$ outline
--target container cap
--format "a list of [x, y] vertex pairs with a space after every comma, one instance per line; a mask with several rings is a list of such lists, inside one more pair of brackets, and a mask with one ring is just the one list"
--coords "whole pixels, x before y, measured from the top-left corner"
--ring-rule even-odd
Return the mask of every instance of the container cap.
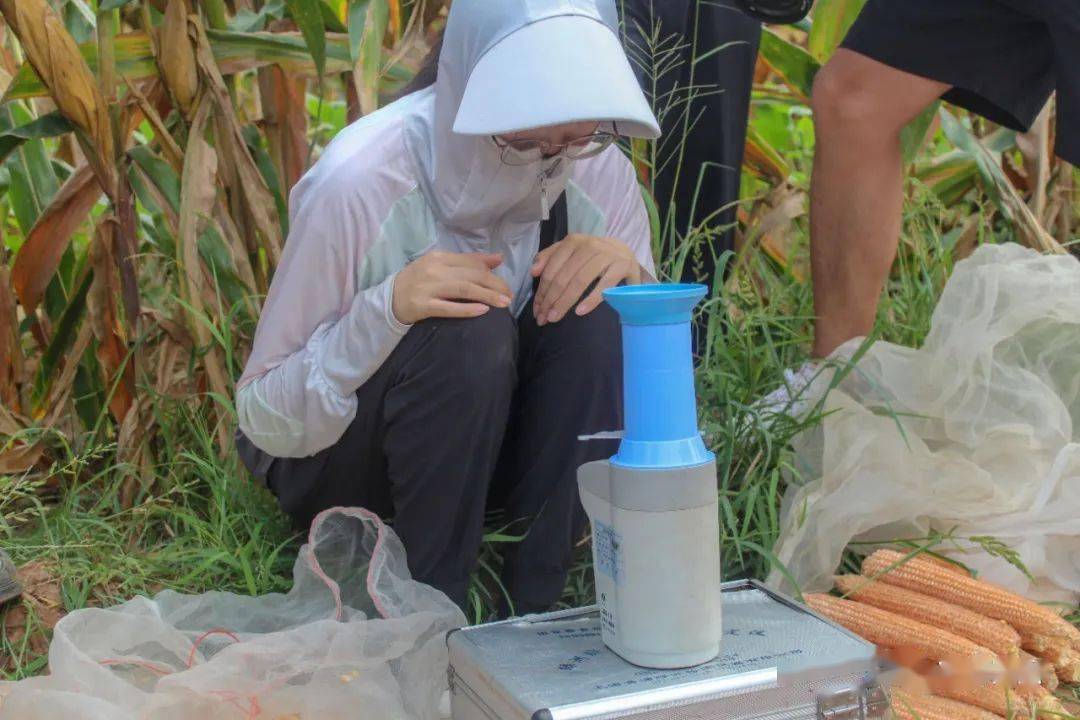
[[603, 291], [604, 298], [618, 313], [623, 324], [634, 325], [655, 325], [685, 323], [689, 324], [694, 308], [707, 292], [706, 286], [701, 284], [678, 284], [656, 283], [649, 284], [617, 286]]
[[611, 460], [613, 464], [631, 468], [658, 469], [698, 466], [713, 461], [715, 456], [706, 448], [698, 428], [690, 325], [694, 308], [706, 294], [708, 288], [699, 284], [657, 284], [614, 287], [603, 292], [605, 299], [619, 314], [622, 325], [625, 420], [625, 432], [617, 453]]

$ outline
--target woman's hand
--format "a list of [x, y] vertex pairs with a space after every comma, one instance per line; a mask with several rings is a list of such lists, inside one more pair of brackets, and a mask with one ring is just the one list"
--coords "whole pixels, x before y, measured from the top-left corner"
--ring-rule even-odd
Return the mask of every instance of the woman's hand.
[[432, 251], [410, 263], [398, 273], [394, 283], [392, 310], [399, 322], [409, 325], [430, 317], [474, 317], [485, 314], [491, 307], [507, 308], [510, 304], [512, 295], [506, 282], [492, 271], [502, 263], [501, 254], [461, 253]]
[[[561, 241], [555, 243], [538, 254], [531, 270], [533, 277], [540, 277], [539, 287], [533, 300], [533, 312], [539, 325], [560, 321], [573, 305], [578, 302], [575, 313], [581, 316], [593, 311], [603, 300], [602, 291], [621, 283], [640, 284], [643, 271], [632, 250], [624, 243], [616, 239], [576, 234], [571, 234]], [[584, 300], [580, 298], [595, 280], [595, 287]]]

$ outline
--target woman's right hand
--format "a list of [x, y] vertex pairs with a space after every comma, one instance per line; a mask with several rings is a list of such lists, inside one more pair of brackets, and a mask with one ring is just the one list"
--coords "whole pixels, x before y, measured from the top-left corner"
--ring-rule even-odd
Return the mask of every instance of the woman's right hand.
[[462, 253], [431, 251], [405, 266], [398, 274], [394, 282], [392, 311], [399, 322], [409, 325], [430, 317], [474, 317], [484, 314], [492, 307], [505, 308], [510, 305], [512, 294], [506, 282], [492, 271], [502, 263], [502, 254]]

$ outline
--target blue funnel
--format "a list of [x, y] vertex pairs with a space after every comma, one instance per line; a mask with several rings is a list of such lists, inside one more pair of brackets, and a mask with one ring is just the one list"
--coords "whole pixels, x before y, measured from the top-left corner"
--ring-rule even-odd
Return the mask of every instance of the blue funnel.
[[604, 291], [605, 300], [619, 313], [622, 325], [625, 413], [624, 435], [617, 454], [611, 459], [613, 464], [633, 468], [668, 468], [693, 466], [712, 461], [715, 457], [706, 448], [698, 429], [691, 340], [691, 317], [693, 309], [706, 293], [707, 287], [696, 284], [648, 284], [616, 287]]

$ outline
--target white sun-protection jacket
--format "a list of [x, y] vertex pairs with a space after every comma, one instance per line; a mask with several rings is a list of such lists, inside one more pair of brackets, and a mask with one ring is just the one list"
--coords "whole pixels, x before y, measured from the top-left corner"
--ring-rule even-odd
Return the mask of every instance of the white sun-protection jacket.
[[[470, 73], [485, 53], [521, 27], [539, 32], [538, 19], [578, 14], [609, 33], [617, 32], [612, 0], [455, 0], [448, 22], [435, 85], [401, 99], [345, 128], [332, 142], [290, 195], [290, 233], [259, 320], [251, 355], [239, 384], [236, 401], [240, 428], [256, 446], [275, 457], [306, 457], [337, 442], [357, 413], [357, 390], [379, 367], [410, 327], [396, 320], [391, 308], [395, 276], [407, 263], [432, 250], [502, 253], [504, 261], [496, 270], [514, 292], [511, 312], [519, 313], [532, 294], [530, 268], [538, 248], [542, 207], [566, 191], [569, 232], [617, 238], [631, 247], [644, 269], [654, 276], [648, 218], [632, 166], [618, 148], [612, 146], [594, 158], [511, 167], [503, 163], [491, 135], [463, 135], [452, 130]], [[586, 119], [631, 126], [644, 100], [639, 96], [626, 98], [627, 113], [556, 118], [540, 97], [535, 122], [512, 129]], [[550, 40], [550, 53], [559, 53], [558, 37]]]

